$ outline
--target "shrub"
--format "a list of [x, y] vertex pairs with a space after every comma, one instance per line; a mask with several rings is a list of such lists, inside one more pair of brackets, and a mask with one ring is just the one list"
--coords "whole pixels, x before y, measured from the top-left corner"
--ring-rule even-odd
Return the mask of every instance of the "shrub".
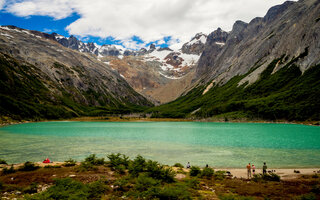
[[39, 169], [40, 167], [35, 165], [35, 164], [29, 161], [28, 161], [24, 163], [24, 165], [19, 168], [19, 171], [33, 171]]
[[316, 194], [320, 194], [320, 185], [313, 185], [311, 191], [311, 192]]
[[32, 183], [31, 185], [23, 189], [23, 193], [30, 194], [32, 194], [37, 193], [37, 189], [38, 185], [37, 183]]
[[46, 168], [51, 168], [49, 169], [54, 168], [61, 168], [61, 166], [59, 165], [47, 165], [43, 167]]
[[214, 170], [211, 168], [207, 167], [203, 169], [200, 176], [202, 177], [211, 178], [214, 174]]
[[201, 174], [201, 169], [199, 167], [193, 166], [190, 168], [190, 176], [199, 176], [197, 175]]
[[216, 171], [213, 176], [215, 180], [224, 180], [226, 176], [225, 173], [225, 171]]
[[161, 190], [160, 190], [158, 194], [154, 194], [155, 197], [161, 199], [169, 199], [186, 200], [190, 200], [192, 199], [191, 194], [188, 189], [187, 187], [180, 185], [175, 185], [171, 186], [166, 186]]
[[12, 164], [11, 167], [8, 169], [7, 167], [3, 168], [2, 173], [4, 175], [9, 174], [17, 172], [16, 171], [13, 166]]
[[144, 174], [140, 174], [136, 181], [135, 188], [135, 190], [140, 191], [140, 192], [145, 191], [152, 187], [159, 185], [160, 183], [159, 181], [147, 176]]
[[101, 180], [97, 181], [96, 181], [87, 185], [87, 186], [89, 190], [89, 194], [88, 199], [101, 199], [102, 193], [103, 195], [106, 191], [110, 190], [109, 189], [105, 183]]
[[78, 169], [80, 172], [89, 171], [97, 170], [97, 167], [92, 164], [89, 162], [81, 162], [81, 163]]
[[146, 159], [139, 155], [131, 162], [130, 163], [128, 169], [128, 170], [130, 174], [131, 175], [135, 177], [137, 177], [138, 176], [140, 172], [144, 172], [145, 171], [146, 163]]
[[269, 173], [271, 174], [265, 174], [263, 175], [259, 174], [255, 174], [252, 179], [253, 181], [258, 182], [263, 180], [264, 181], [275, 181], [279, 182], [280, 180], [280, 176], [278, 176], [278, 175], [274, 173]]
[[173, 166], [173, 167], [184, 168], [184, 166], [180, 163], [175, 163]]
[[313, 193], [310, 193], [302, 195], [297, 198], [299, 200], [317, 200], [317, 196]]
[[1, 159], [0, 160], [0, 164], [7, 164], [7, 162], [5, 160]]
[[125, 174], [126, 167], [125, 166], [121, 164], [122, 165], [118, 165], [114, 167], [113, 166], [113, 170], [120, 174]]
[[131, 186], [129, 179], [129, 177], [127, 176], [124, 177], [116, 180], [114, 184], [115, 188], [119, 191], [124, 191], [124, 192], [129, 190]]
[[34, 200], [55, 199], [100, 199], [102, 195], [107, 189], [106, 185], [101, 181], [94, 182], [89, 184], [84, 184], [80, 182], [72, 180], [71, 178], [65, 178], [63, 179], [56, 179], [54, 185], [44, 192], [33, 195], [25, 195], [25, 199], [30, 200]]
[[71, 158], [67, 160], [66, 160], [63, 165], [63, 166], [68, 167], [75, 166], [76, 164], [76, 160], [74, 160]]
[[155, 161], [153, 161], [149, 160], [146, 164], [146, 173], [151, 177], [156, 179], [161, 180], [168, 183], [174, 182], [175, 172], [170, 168], [166, 168], [162, 165]]
[[218, 197], [222, 200], [254, 200], [254, 199], [253, 197], [241, 196], [233, 194], [225, 194]]
[[103, 165], [105, 163], [104, 158], [102, 158], [98, 159], [95, 154], [93, 154], [89, 155], [89, 156], [85, 158], [85, 162], [87, 162], [93, 165]]
[[[110, 167], [115, 170], [116, 169], [123, 168], [127, 169], [129, 164], [129, 158], [126, 156], [122, 154], [118, 153], [119, 154], [113, 154], [107, 155], [108, 158], [110, 162], [109, 163]], [[120, 165], [124, 165], [122, 166], [124, 167], [119, 167]]]
[[49, 199], [86, 199], [89, 195], [89, 190], [83, 183], [76, 181], [75, 181], [70, 178], [67, 178], [63, 179], [59, 179], [55, 180], [55, 184], [47, 190], [44, 192], [30, 196], [25, 196], [26, 199], [34, 200]]
[[188, 187], [196, 190], [200, 189], [200, 185], [199, 185], [200, 183], [197, 178], [193, 178], [191, 179], [185, 180], [185, 185]]

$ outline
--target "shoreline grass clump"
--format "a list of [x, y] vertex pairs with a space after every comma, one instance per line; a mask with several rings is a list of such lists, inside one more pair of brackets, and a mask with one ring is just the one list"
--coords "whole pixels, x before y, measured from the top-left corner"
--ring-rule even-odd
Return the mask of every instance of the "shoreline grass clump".
[[203, 178], [204, 177], [208, 179], [212, 178], [214, 174], [214, 170], [212, 168], [206, 167], [201, 171], [200, 176], [201, 177]]
[[75, 160], [71, 158], [67, 159], [69, 160], [64, 161], [64, 162], [63, 166], [66, 167], [71, 167], [76, 165], [76, 160]]
[[111, 154], [107, 155], [108, 160], [109, 158], [109, 163], [108, 163], [111, 168], [115, 171], [121, 174], [124, 174], [126, 169], [128, 169], [129, 163], [129, 157], [128, 157], [123, 154], [117, 153], [119, 154]]
[[[97, 166], [100, 166], [105, 164], [104, 158], [97, 158], [95, 154], [92, 154], [87, 157], [86, 157], [84, 161], [81, 162], [79, 168], [78, 166], [78, 171], [82, 172], [87, 171], [96, 171], [98, 169]], [[68, 166], [70, 164], [72, 165], [76, 162], [70, 158], [67, 163], [67, 161], [65, 162]]]
[[25, 164], [17, 169], [20, 171], [32, 171], [36, 170], [40, 168], [41, 167], [36, 165], [32, 162], [28, 161], [24, 163]]
[[65, 178], [63, 179], [56, 179], [54, 185], [44, 192], [38, 194], [32, 195], [25, 195], [25, 199], [28, 200], [32, 200], [55, 199], [101, 199], [102, 195], [108, 190], [107, 186], [101, 181], [97, 181], [92, 183], [86, 184], [83, 183], [78, 181], [73, 180], [70, 178]]
[[18, 170], [15, 170], [14, 168], [12, 164], [10, 168], [4, 167], [2, 170], [2, 175], [5, 175], [14, 173]]
[[0, 159], [0, 164], [4, 164], [7, 165], [7, 163], [4, 159]]
[[269, 173], [271, 174], [255, 174], [252, 179], [252, 180], [256, 182], [263, 181], [272, 181], [279, 182], [280, 180], [280, 176], [274, 173]]
[[184, 166], [180, 163], [175, 163], [173, 166], [173, 167], [184, 168]]
[[200, 167], [194, 166], [193, 165], [190, 169], [190, 173], [189, 171], [190, 176], [197, 176], [201, 174], [201, 170]]

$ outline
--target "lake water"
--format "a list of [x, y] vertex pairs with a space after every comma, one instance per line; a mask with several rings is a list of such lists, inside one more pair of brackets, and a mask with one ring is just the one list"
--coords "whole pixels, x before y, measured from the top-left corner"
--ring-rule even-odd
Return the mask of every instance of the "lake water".
[[30, 123], [8, 126], [0, 128], [0, 158], [4, 159], [11, 163], [18, 163], [28, 161], [41, 161], [48, 157], [54, 161], [62, 161], [73, 158], [80, 162], [87, 156], [93, 153], [102, 158], [111, 153], [123, 153], [133, 158], [139, 154], [149, 159], [156, 160], [164, 164], [173, 164], [179, 162], [185, 165], [188, 161], [193, 165], [203, 166], [207, 165], [215, 167], [229, 167], [233, 168], [244, 167], [249, 161], [260, 168], [265, 161], [270, 168], [286, 167], [290, 168], [301, 167], [320, 167], [320, 127], [289, 124], [234, 123], [174, 122], [43, 122], [39, 123]]

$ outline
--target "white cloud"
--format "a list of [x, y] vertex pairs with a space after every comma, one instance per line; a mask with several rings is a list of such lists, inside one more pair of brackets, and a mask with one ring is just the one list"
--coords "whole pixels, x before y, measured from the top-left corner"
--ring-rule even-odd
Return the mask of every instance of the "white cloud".
[[129, 38], [130, 39], [122, 39], [122, 41], [121, 41], [123, 46], [128, 49], [133, 49], [133, 50], [137, 49], [141, 49], [141, 48], [146, 46], [146, 43], [140, 43]]
[[2, 8], [3, 8], [5, 4], [5, 0], [0, 0], [0, 10], [2, 10]]
[[103, 38], [111, 36], [117, 40], [121, 40], [131, 47], [142, 45], [128, 39], [134, 36], [138, 36], [146, 43], [163, 39], [163, 37], [170, 36], [182, 42], [186, 41], [199, 32], [209, 33], [219, 27], [227, 31], [231, 30], [233, 23], [237, 20], [242, 20], [248, 22], [256, 16], [264, 16], [270, 7], [284, 2], [284, 0], [270, 0], [266, 1], [248, 0], [143, 0], [96, 0], [92, 1], [84, 0], [16, 0], [7, 5], [6, 10], [16, 15], [21, 16], [39, 15], [50, 16], [56, 19], [62, 19], [71, 15], [74, 11], [82, 17], [71, 24], [66, 28], [70, 34], [82, 36], [97, 36]]

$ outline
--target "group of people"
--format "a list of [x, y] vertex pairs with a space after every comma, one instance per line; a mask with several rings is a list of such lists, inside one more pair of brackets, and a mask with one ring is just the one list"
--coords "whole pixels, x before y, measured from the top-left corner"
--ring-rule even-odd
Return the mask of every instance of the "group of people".
[[51, 163], [52, 161], [51, 162], [49, 158], [47, 158], [42, 162], [45, 163]]
[[[255, 175], [255, 172], [256, 168], [254, 164], [251, 165], [249, 162], [247, 166], [246, 165], [247, 171], [247, 173], [248, 179], [252, 177], [252, 175]], [[265, 161], [262, 169], [263, 175], [265, 175], [267, 171], [267, 166]], [[252, 174], [251, 172], [252, 169]]]
[[[256, 168], [254, 164], [251, 165], [251, 163], [248, 163], [247, 167], [246, 165], [247, 171], [247, 173], [248, 179], [252, 177], [253, 174], [254, 176], [256, 172]], [[262, 172], [264, 176], [267, 172], [267, 166], [265, 161], [264, 164], [262, 168]], [[191, 166], [189, 161], [186, 166], [186, 168], [190, 168]], [[205, 166], [208, 167], [208, 164]]]

